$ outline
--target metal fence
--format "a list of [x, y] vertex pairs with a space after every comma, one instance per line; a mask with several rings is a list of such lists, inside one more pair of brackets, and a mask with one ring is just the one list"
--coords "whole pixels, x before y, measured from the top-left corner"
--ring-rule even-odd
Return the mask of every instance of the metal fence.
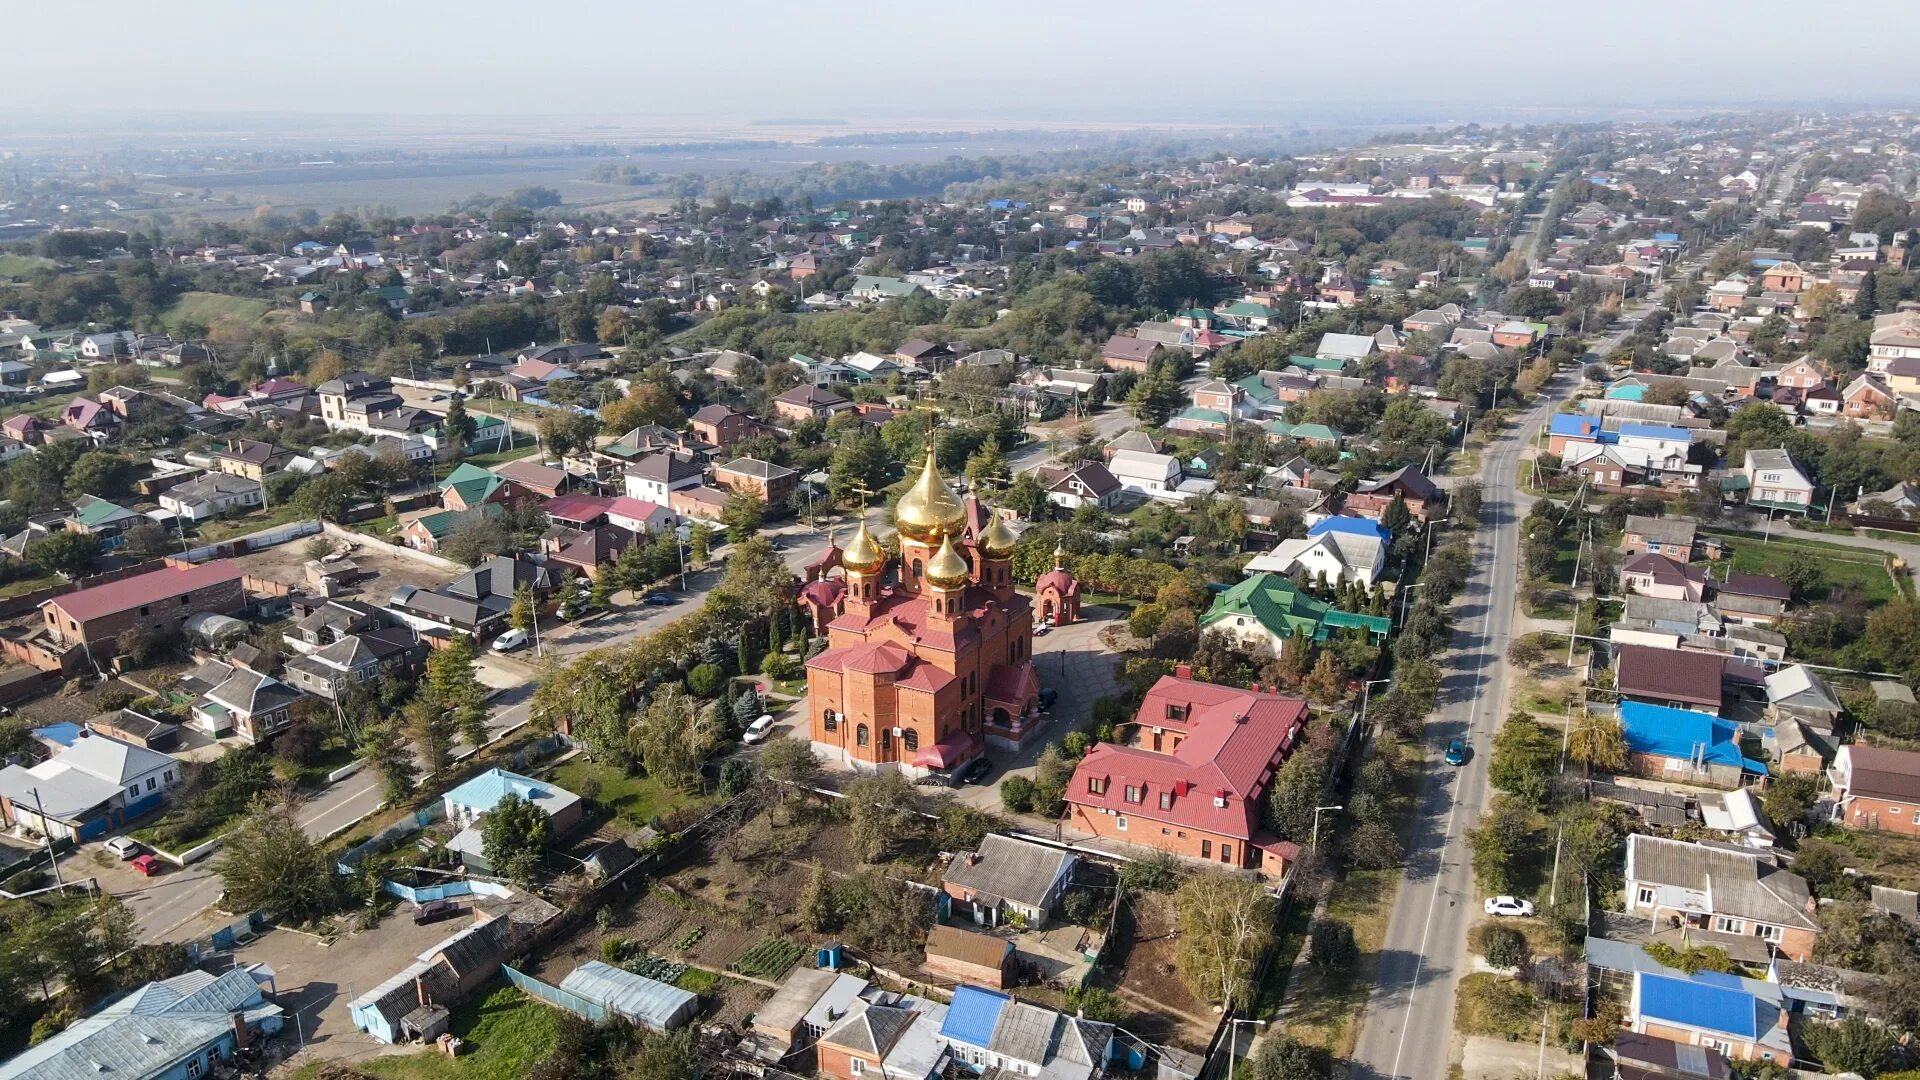
[[605, 1008], [578, 995], [532, 977], [510, 966], [502, 965], [502, 970], [509, 982], [515, 986], [549, 1004], [566, 1010], [591, 1022], [597, 1022], [609, 1014]]

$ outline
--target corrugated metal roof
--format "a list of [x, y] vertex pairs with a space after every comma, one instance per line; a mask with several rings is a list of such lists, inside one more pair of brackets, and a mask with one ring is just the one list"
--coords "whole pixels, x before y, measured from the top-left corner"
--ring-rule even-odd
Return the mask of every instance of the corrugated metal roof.
[[588, 961], [577, 968], [562, 981], [560, 988], [599, 1004], [636, 1022], [660, 1029], [670, 1029], [680, 1026], [698, 1014], [699, 1006], [698, 995], [662, 982], [625, 971], [599, 961]]

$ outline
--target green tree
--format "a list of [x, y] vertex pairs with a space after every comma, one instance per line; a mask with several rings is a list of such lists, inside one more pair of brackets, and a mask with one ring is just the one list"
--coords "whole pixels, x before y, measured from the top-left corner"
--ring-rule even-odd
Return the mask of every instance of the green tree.
[[1226, 1009], [1251, 1000], [1251, 980], [1255, 964], [1271, 945], [1274, 932], [1274, 899], [1258, 881], [1208, 869], [1189, 876], [1175, 892], [1174, 900], [1179, 931], [1176, 965], [1183, 982], [1203, 1001], [1221, 1003]]
[[421, 699], [410, 704], [403, 714], [405, 721], [405, 730], [415, 742], [420, 763], [428, 774], [437, 774], [452, 764], [455, 741], [459, 734], [459, 725], [452, 713]]
[[481, 819], [482, 853], [493, 872], [516, 882], [526, 884], [538, 879], [545, 849], [552, 836], [551, 818], [545, 810], [517, 794], [508, 792]]
[[448, 645], [432, 652], [427, 660], [423, 690], [426, 704], [450, 717], [461, 736], [476, 748], [484, 747], [488, 740], [484, 701], [485, 691], [477, 676], [477, 647], [470, 637], [457, 633], [452, 635]]
[[412, 796], [419, 770], [411, 749], [393, 723], [375, 723], [362, 726], [358, 749], [359, 756], [382, 775], [386, 802], [399, 804]]
[[1184, 397], [1178, 384], [1164, 368], [1155, 367], [1138, 380], [1128, 397], [1128, 403], [1133, 415], [1144, 425], [1151, 427], [1163, 427], [1180, 407]]
[[1545, 808], [1550, 798], [1560, 750], [1560, 740], [1525, 713], [1517, 713], [1508, 719], [1494, 739], [1492, 759], [1489, 765], [1489, 781], [1499, 790], [1510, 793], [1536, 809]]
[[736, 489], [726, 498], [722, 511], [722, 521], [725, 526], [729, 542], [740, 543], [756, 535], [764, 522], [767, 504], [756, 494], [744, 489]]
[[1350, 973], [1359, 960], [1359, 951], [1351, 924], [1340, 919], [1320, 918], [1313, 921], [1309, 929], [1309, 957], [1312, 964], [1323, 972]]
[[1576, 722], [1569, 733], [1567, 746], [1568, 756], [1588, 768], [1595, 768], [1610, 772], [1617, 772], [1626, 768], [1628, 760], [1628, 748], [1622, 724], [1617, 718], [1598, 715], [1586, 715]]
[[442, 427], [451, 442], [453, 453], [456, 456], [471, 444], [477, 429], [477, 423], [464, 406], [464, 395], [454, 393], [443, 418]]
[[704, 564], [710, 556], [712, 531], [704, 522], [696, 522], [690, 527], [688, 543], [690, 550], [689, 557], [696, 563]]
[[315, 477], [302, 483], [293, 498], [293, 505], [302, 515], [338, 522], [344, 515], [346, 510], [360, 495], [348, 477], [336, 472]]
[[704, 761], [720, 744], [720, 731], [713, 710], [700, 707], [695, 700], [671, 683], [658, 689], [634, 728], [634, 738], [647, 772], [667, 786], [684, 790], [693, 788], [699, 781]]
[[58, 530], [33, 543], [28, 550], [28, 559], [38, 567], [70, 578], [80, 576], [86, 572], [100, 553], [100, 544], [97, 538], [85, 534]]
[[888, 772], [859, 777], [847, 783], [838, 806], [846, 814], [849, 825], [849, 840], [856, 854], [866, 863], [878, 862], [894, 846], [915, 841], [925, 833], [926, 821], [920, 814], [922, 800], [919, 791], [902, 773]]
[[1283, 1033], [1270, 1031], [1262, 1038], [1258, 1049], [1241, 1068], [1239, 1074], [1251, 1080], [1329, 1080], [1332, 1074], [1330, 1059], [1326, 1051]]
[[531, 587], [523, 584], [515, 591], [508, 617], [509, 625], [514, 629], [529, 633], [534, 630], [536, 619], [536, 610], [534, 597]]
[[1762, 795], [1762, 804], [1767, 816], [1776, 826], [1784, 829], [1803, 822], [1819, 796], [1819, 786], [1813, 777], [1798, 773], [1782, 772], [1770, 779]]
[[298, 817], [296, 798], [260, 798], [233, 828], [222, 839], [223, 858], [217, 867], [230, 911], [265, 910], [297, 923], [314, 920], [336, 911], [341, 900], [340, 881], [328, 852], [306, 832]]
[[1522, 887], [1537, 870], [1536, 863], [1541, 847], [1538, 816], [1525, 802], [1505, 793], [1495, 797], [1478, 826], [1467, 833], [1476, 881], [1484, 892], [1495, 894], [1511, 894], [1525, 891]]
[[1526, 937], [1519, 930], [1492, 922], [1481, 931], [1481, 942], [1487, 962], [1495, 968], [1512, 969], [1523, 967], [1528, 962], [1530, 950]]
[[130, 492], [133, 475], [133, 462], [124, 455], [103, 450], [85, 452], [74, 462], [66, 477], [65, 489], [69, 498], [89, 495], [108, 500], [118, 499]]

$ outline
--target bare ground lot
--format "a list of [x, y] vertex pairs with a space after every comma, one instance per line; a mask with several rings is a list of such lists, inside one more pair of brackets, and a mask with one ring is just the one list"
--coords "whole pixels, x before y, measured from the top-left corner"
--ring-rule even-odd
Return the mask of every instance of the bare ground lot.
[[1138, 892], [1127, 895], [1129, 910], [1120, 939], [1114, 942], [1090, 984], [1115, 990], [1136, 1012], [1128, 1027], [1143, 1037], [1193, 1048], [1206, 1045], [1218, 1020], [1210, 1006], [1197, 999], [1182, 980], [1177, 969], [1178, 934], [1172, 897], [1166, 894]]
[[[393, 552], [376, 543], [362, 542], [349, 557], [360, 570], [362, 577], [343, 594], [350, 598], [377, 598], [383, 601], [402, 585], [430, 588], [446, 583], [456, 575], [428, 562]], [[247, 574], [303, 589], [307, 587], [305, 565], [310, 559], [306, 552], [308, 537], [230, 560]]]

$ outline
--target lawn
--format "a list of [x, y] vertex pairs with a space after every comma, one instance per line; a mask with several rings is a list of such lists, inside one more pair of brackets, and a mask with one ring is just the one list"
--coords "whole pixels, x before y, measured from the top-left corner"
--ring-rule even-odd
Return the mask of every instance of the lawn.
[[56, 575], [31, 564], [22, 564], [19, 576], [10, 579], [0, 586], [0, 598], [10, 598], [61, 583], [61, 579]]
[[[378, 1056], [356, 1062], [356, 1067], [372, 1075], [393, 1080], [518, 1080], [529, 1075], [535, 1065], [555, 1048], [561, 1010], [539, 1002], [502, 981], [490, 993], [469, 995], [466, 1002], [453, 1010], [449, 1029], [467, 1043], [465, 1052], [455, 1060], [436, 1050], [423, 1050], [414, 1054]], [[300, 1073], [311, 1076], [312, 1065]]]
[[[1795, 538], [1777, 538], [1767, 542], [1750, 534], [1707, 533], [1727, 540], [1732, 547], [1731, 572], [1779, 576], [1796, 557], [1805, 556], [1819, 563], [1829, 585], [1842, 587], [1863, 598], [1871, 605], [1878, 605], [1897, 598], [1899, 590], [1888, 568], [1886, 556], [1875, 551]], [[1823, 590], [1810, 597], [1816, 601], [1826, 599], [1828, 593]]]
[[42, 267], [52, 267], [54, 262], [39, 257], [7, 254], [0, 256], [0, 276], [12, 277], [25, 276]]
[[171, 328], [190, 321], [209, 327], [222, 323], [250, 326], [260, 322], [273, 308], [271, 301], [206, 292], [191, 291], [183, 294], [160, 315], [161, 321]]
[[560, 787], [591, 798], [613, 809], [626, 823], [636, 828], [677, 811], [704, 801], [704, 797], [667, 788], [651, 777], [631, 776], [608, 764], [590, 761], [583, 757], [576, 757], [555, 769], [549, 778]]
[[196, 526], [196, 539], [203, 544], [216, 543], [299, 520], [306, 516], [291, 503], [256, 511], [239, 517], [214, 519]]
[[462, 459], [465, 463], [472, 464], [481, 468], [490, 469], [507, 462], [535, 456], [539, 450], [530, 436], [527, 442], [511, 449], [481, 454], [470, 455]]

